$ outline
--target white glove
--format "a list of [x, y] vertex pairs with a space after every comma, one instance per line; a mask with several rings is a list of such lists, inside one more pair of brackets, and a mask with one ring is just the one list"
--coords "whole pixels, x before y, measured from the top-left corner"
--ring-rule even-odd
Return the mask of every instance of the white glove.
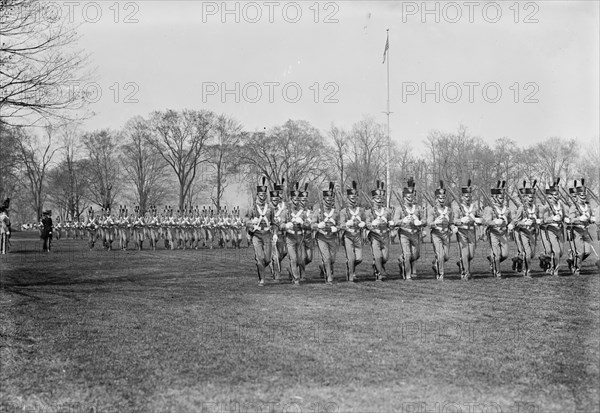
[[508, 224], [508, 230], [511, 231], [514, 229], [514, 225], [511, 223], [512, 224]]
[[565, 223], [569, 224], [571, 222], [570, 219], [571, 218], [565, 217], [564, 220]]
[[359, 228], [364, 228], [365, 226], [365, 222], [362, 222], [362, 221], [358, 224]]
[[434, 224], [438, 225], [443, 224], [443, 218], [441, 217], [439, 217], [434, 220]]
[[402, 221], [405, 224], [409, 224], [411, 222], [411, 218], [408, 216], [407, 216], [403, 218]]
[[454, 234], [458, 233], [458, 228], [455, 226], [453, 226], [452, 229], [452, 233]]
[[393, 227], [395, 224], [393, 220], [389, 220], [391, 221], [388, 221], [388, 225], [391, 227]]
[[325, 222], [319, 222], [317, 226], [320, 230], [321, 229], [325, 228], [326, 225]]
[[537, 225], [539, 225], [543, 222], [542, 221], [541, 219], [537, 219], [535, 220]]
[[581, 222], [586, 222], [590, 219], [585, 215], [581, 215], [579, 219], [580, 219]]
[[273, 234], [272, 240], [275, 244], [278, 240], [278, 236], [275, 232], [275, 234]]
[[590, 218], [590, 222], [593, 223], [597, 222], [596, 221], [596, 217], [595, 216], [591, 216]]
[[502, 225], [504, 222], [501, 218], [497, 218], [494, 220], [494, 224], [498, 226]]
[[559, 222], [561, 221], [561, 219], [560, 215], [557, 214], [553, 216], [553, 220]]
[[415, 218], [414, 223], [414, 225], [419, 226], [423, 223], [417, 218]]
[[523, 223], [525, 226], [529, 226], [534, 222], [530, 219], [525, 219], [523, 222]]
[[353, 220], [349, 220], [346, 222], [346, 226], [348, 227], [352, 227], [354, 225], [354, 221]]
[[461, 223], [466, 224], [470, 222], [470, 218], [467, 216], [465, 216], [460, 219]]
[[476, 224], [482, 224], [482, 222], [483, 222], [481, 218], [477, 217], [474, 220]]
[[305, 221], [301, 218], [297, 218], [295, 221], [296, 224], [302, 225], [304, 222]]
[[260, 221], [259, 218], [255, 217], [256, 218], [253, 218], [251, 222], [252, 222], [253, 225], [257, 225]]
[[336, 233], [338, 231], [337, 227], [333, 226], [331, 228], [331, 232], [334, 233]]
[[292, 222], [289, 222], [285, 224], [286, 228], [288, 229], [292, 229], [294, 225]]

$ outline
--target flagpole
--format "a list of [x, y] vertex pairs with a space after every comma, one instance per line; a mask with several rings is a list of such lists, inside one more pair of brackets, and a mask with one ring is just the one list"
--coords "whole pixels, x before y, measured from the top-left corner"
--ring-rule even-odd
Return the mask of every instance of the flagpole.
[[[386, 162], [386, 176], [387, 198], [387, 207], [390, 208], [390, 202], [392, 189], [390, 179], [390, 151], [391, 147], [390, 136], [390, 102], [389, 79], [389, 67], [390, 61], [389, 54], [389, 46], [387, 48], [387, 108], [386, 112], [387, 118], [387, 139]], [[389, 29], [386, 29], [387, 34], [386, 45], [390, 45], [389, 44]]]

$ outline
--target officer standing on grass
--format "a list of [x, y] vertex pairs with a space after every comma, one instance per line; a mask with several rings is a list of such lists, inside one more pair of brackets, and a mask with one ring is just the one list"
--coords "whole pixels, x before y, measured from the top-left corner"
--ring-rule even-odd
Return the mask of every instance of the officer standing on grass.
[[53, 229], [53, 224], [51, 216], [51, 210], [47, 210], [43, 212], [43, 216], [41, 222], [41, 238], [43, 241], [43, 252], [50, 252], [51, 248], [52, 235]]

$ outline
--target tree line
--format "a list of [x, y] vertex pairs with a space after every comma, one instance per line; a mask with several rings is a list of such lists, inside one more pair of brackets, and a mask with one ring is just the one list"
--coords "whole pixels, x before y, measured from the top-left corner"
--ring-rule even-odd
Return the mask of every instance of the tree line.
[[[305, 120], [288, 120], [284, 124], [257, 131], [248, 131], [232, 116], [210, 112], [209, 110], [158, 110], [145, 117], [137, 116], [131, 119], [119, 130], [103, 129], [84, 133], [73, 123], [55, 127], [47, 126], [38, 134], [25, 127], [0, 124], [0, 199], [11, 197], [15, 218], [23, 222], [37, 220], [45, 208], [53, 207], [63, 218], [78, 220], [91, 205], [94, 209], [109, 208], [116, 212], [120, 204], [139, 205], [142, 214], [152, 205], [171, 205], [181, 210], [196, 205], [222, 209], [225, 191], [234, 182], [246, 189], [242, 209], [250, 207], [256, 184], [265, 175], [271, 184], [278, 181], [309, 183], [311, 202], [318, 203], [320, 190], [333, 180], [341, 194], [356, 180], [359, 191], [366, 195], [360, 200], [367, 206], [367, 199], [377, 180], [385, 180], [387, 141], [384, 125], [368, 117], [356, 122], [348, 129], [332, 125], [325, 135]], [[399, 193], [409, 177], [415, 177], [418, 191], [433, 192], [441, 179], [450, 187], [461, 187], [469, 179], [482, 188], [493, 187], [498, 179], [507, 180], [514, 191], [522, 180], [537, 180], [542, 185], [559, 177], [564, 180], [585, 177], [588, 186], [597, 187], [600, 161], [599, 145], [581, 143], [574, 139], [551, 137], [542, 142], [522, 147], [509, 138], [498, 139], [490, 145], [481, 138], [473, 136], [461, 125], [455, 132], [430, 131], [425, 143], [426, 150], [418, 154], [407, 144], [392, 140], [390, 150], [391, 189]]]

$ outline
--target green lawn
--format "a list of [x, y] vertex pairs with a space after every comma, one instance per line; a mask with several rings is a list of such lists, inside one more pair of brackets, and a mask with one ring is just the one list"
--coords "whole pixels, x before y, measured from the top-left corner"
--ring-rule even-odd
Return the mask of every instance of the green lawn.
[[[369, 251], [365, 248], [365, 262], [359, 267], [360, 283], [345, 283], [342, 250], [338, 255], [335, 285], [327, 287], [319, 277], [315, 262], [308, 267], [306, 284], [270, 283], [259, 289], [251, 249], [227, 250], [88, 251], [83, 240], [61, 240], [53, 244], [54, 252], [44, 255], [34, 233], [16, 233], [10, 254], [0, 257], [0, 412], [110, 411], [301, 412], [595, 412], [599, 411], [600, 315], [600, 278], [592, 256], [579, 276], [547, 277], [535, 266], [534, 278], [510, 277], [501, 281], [488, 276], [485, 242], [478, 244], [475, 279], [461, 282], [454, 259], [448, 263], [447, 281], [436, 281], [431, 272], [431, 245], [425, 243], [419, 269], [420, 279], [408, 281], [392, 279], [382, 283], [371, 281]], [[510, 262], [503, 263], [503, 271], [510, 275]], [[392, 256], [395, 261], [399, 246], [392, 246]]]

